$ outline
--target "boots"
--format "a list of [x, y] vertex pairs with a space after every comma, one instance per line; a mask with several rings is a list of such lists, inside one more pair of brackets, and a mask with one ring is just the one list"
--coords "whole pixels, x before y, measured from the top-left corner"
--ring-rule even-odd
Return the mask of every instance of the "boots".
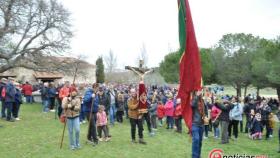
[[140, 140], [139, 138], [139, 143], [145, 145], [147, 144], [143, 139], [142, 137]]

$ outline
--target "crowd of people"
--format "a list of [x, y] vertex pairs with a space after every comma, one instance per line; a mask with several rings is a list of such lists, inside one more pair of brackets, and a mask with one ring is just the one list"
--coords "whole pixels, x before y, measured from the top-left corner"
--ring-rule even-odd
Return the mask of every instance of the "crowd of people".
[[[87, 134], [87, 143], [97, 146], [99, 141], [110, 141], [111, 137], [110, 132], [110, 128], [114, 126], [116, 122], [123, 123], [124, 118], [129, 119], [131, 127], [131, 139], [132, 143], [148, 144], [144, 139], [144, 122], [146, 122], [149, 136], [155, 136], [158, 128], [164, 127], [168, 130], [174, 130], [179, 133], [183, 133], [182, 122], [183, 117], [182, 112], [181, 99], [177, 97], [178, 93], [176, 88], [152, 86], [147, 87], [145, 94], [148, 107], [147, 111], [143, 113], [138, 110], [139, 102], [138, 85], [95, 84], [91, 85], [83, 84], [77, 85], [66, 82], [62, 85], [56, 85], [53, 83], [45, 83], [38, 86], [31, 85], [27, 82], [23, 85], [19, 85], [12, 79], [2, 79], [0, 85], [2, 107], [1, 112], [1, 117], [9, 121], [19, 120], [19, 110], [22, 103], [21, 97], [24, 96], [27, 103], [33, 103], [32, 91], [39, 90], [41, 94], [42, 104], [42, 112], [56, 111], [59, 117], [65, 117], [68, 129], [71, 150], [78, 149], [81, 147], [79, 138], [80, 132], [80, 125], [88, 122], [89, 126]], [[197, 91], [192, 94], [192, 100], [191, 104], [192, 110], [192, 131], [187, 131], [192, 134], [193, 144], [193, 157], [199, 157], [203, 139], [206, 140], [210, 137], [209, 131], [213, 133], [213, 138], [221, 140], [220, 144], [227, 144], [231, 141], [237, 141], [240, 133], [247, 133], [249, 138], [253, 140], [262, 139], [268, 140], [272, 138], [275, 130], [275, 114], [280, 120], [280, 109], [278, 99], [268, 99], [259, 97], [255, 98], [249, 95], [242, 100], [239, 97], [212, 93], [208, 88], [202, 92]], [[136, 141], [136, 130], [138, 128], [139, 141]]]

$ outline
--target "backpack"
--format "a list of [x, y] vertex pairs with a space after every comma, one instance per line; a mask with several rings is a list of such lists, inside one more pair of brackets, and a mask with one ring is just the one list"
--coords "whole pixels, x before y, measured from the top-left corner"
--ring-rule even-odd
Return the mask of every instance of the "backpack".
[[6, 95], [6, 89], [7, 88], [3, 87], [1, 93], [1, 98], [4, 99], [5, 99]]
[[90, 103], [92, 100], [92, 92], [88, 90], [87, 92], [86, 90], [86, 92], [83, 99], [83, 103]]
[[230, 112], [230, 118], [232, 119], [237, 117], [241, 115], [242, 113], [241, 108], [240, 110], [240, 106], [238, 103]]

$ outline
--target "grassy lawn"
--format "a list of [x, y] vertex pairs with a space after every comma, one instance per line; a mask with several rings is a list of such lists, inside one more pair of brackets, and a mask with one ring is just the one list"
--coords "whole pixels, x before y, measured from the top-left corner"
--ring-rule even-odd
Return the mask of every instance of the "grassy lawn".
[[[41, 113], [41, 105], [23, 105], [21, 108], [20, 116], [22, 120], [17, 122], [11, 123], [0, 119], [0, 124], [5, 127], [0, 128], [0, 137], [1, 141], [0, 146], [0, 158], [65, 158], [89, 157], [102, 158], [159, 158], [191, 158], [191, 143], [186, 133], [182, 134], [178, 134], [163, 128], [159, 129], [155, 137], [149, 137], [146, 126], [146, 124], [144, 134], [148, 145], [130, 144], [130, 127], [127, 119], [124, 124], [117, 124], [113, 127], [109, 128], [113, 139], [109, 142], [101, 142], [96, 148], [85, 144], [86, 138], [87, 124], [81, 125], [81, 141], [82, 149], [74, 151], [69, 150], [68, 145], [68, 134], [66, 130], [63, 148], [59, 150], [59, 143], [61, 138], [63, 126], [59, 121], [54, 119], [54, 113], [45, 114]], [[219, 148], [223, 149], [224, 153], [229, 154], [237, 153], [242, 154], [262, 155], [264, 154], [269, 156], [269, 158], [279, 158], [280, 154], [276, 153], [278, 146], [277, 130], [274, 130], [275, 134], [272, 140], [266, 141], [265, 140], [255, 141], [249, 140], [242, 132], [238, 141], [235, 142], [231, 141], [230, 144], [224, 145], [219, 145], [219, 140], [215, 140], [212, 135], [210, 132], [210, 139], [203, 141], [202, 158], [207, 158], [210, 151], [215, 148]]]

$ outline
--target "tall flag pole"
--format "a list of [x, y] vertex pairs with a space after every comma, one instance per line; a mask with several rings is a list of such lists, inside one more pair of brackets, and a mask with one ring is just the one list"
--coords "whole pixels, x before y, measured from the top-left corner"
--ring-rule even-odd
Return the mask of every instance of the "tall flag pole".
[[191, 133], [192, 123], [192, 117], [191, 98], [191, 93], [202, 88], [202, 82], [201, 67], [199, 50], [196, 39], [195, 34], [193, 22], [192, 20], [190, 8], [188, 0], [178, 0], [179, 13], [178, 18], [179, 16], [179, 36], [180, 48], [179, 50], [182, 55], [180, 61], [180, 79], [179, 92], [178, 97], [180, 97], [182, 101], [182, 114], [186, 124], [189, 130], [189, 133]]

